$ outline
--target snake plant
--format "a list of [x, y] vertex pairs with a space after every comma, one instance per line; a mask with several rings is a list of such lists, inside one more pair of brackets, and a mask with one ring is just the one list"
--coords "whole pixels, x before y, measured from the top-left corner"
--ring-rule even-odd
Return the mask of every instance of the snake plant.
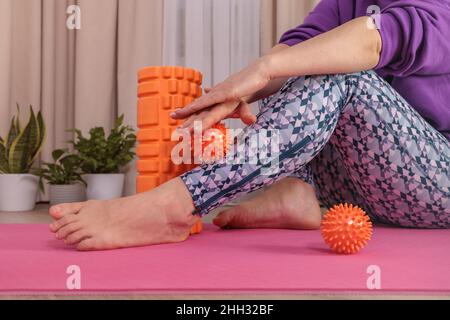
[[30, 108], [30, 115], [29, 120], [26, 126], [22, 127], [19, 120], [19, 106], [17, 106], [18, 114], [12, 118], [9, 131], [5, 139], [0, 136], [0, 174], [21, 174], [29, 172], [41, 149], [45, 138], [45, 126], [41, 112], [40, 111], [36, 116], [31, 105]]

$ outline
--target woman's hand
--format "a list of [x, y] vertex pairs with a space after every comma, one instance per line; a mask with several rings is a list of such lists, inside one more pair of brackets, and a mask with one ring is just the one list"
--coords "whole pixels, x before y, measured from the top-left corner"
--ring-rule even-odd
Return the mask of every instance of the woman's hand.
[[[219, 109], [214, 112], [218, 119], [225, 114], [226, 110], [230, 112], [239, 109], [244, 97], [252, 95], [267, 86], [271, 78], [268, 70], [266, 57], [262, 57], [255, 62], [238, 73], [234, 74], [213, 88], [206, 94], [193, 102], [187, 106], [172, 113], [171, 117], [175, 119], [185, 119], [195, 114], [218, 105]], [[247, 107], [244, 107], [244, 112], [246, 112]]]
[[[243, 100], [236, 100], [218, 104], [210, 108], [205, 109], [199, 112], [192, 115], [185, 121], [181, 127], [183, 129], [188, 129], [192, 132], [195, 121], [202, 121], [202, 129], [206, 130], [212, 127], [219, 122], [224, 119], [231, 118], [239, 118], [247, 125], [253, 124], [256, 120], [256, 116], [252, 114], [249, 104]], [[207, 95], [212, 89], [208, 88], [204, 90]]]

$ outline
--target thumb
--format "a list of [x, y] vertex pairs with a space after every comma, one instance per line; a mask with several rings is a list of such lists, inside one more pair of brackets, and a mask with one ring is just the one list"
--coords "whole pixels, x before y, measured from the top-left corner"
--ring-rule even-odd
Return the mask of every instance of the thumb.
[[245, 125], [250, 125], [256, 122], [257, 118], [256, 117], [251, 111], [250, 105], [243, 101], [242, 101], [237, 110], [243, 123], [247, 124]]

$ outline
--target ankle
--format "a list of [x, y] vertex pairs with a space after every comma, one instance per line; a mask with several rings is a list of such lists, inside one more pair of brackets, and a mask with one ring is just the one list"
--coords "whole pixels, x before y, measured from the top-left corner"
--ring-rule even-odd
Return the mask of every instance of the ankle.
[[161, 199], [167, 209], [167, 223], [177, 228], [186, 228], [190, 229], [198, 220], [198, 217], [192, 214], [195, 208], [191, 195], [186, 187], [180, 178], [176, 178], [161, 186]]

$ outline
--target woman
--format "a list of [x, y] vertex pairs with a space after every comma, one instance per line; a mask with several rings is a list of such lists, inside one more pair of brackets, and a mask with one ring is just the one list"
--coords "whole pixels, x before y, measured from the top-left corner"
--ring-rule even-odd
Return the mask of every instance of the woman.
[[[230, 165], [225, 163], [202, 166], [147, 193], [122, 199], [62, 205], [49, 209], [55, 221], [50, 227], [56, 237], [81, 250], [107, 249], [182, 241], [188, 237], [190, 228], [200, 216], [225, 203], [265, 186], [271, 187], [261, 196], [219, 215], [215, 222], [219, 227], [238, 228], [280, 228], [309, 229], [318, 228], [320, 221], [319, 201], [328, 206], [341, 202], [355, 203], [365, 209], [374, 220], [401, 227], [426, 228], [448, 228], [450, 224], [450, 181], [448, 169], [450, 164], [450, 65], [447, 60], [450, 55], [450, 8], [449, 1], [387, 0], [323, 0], [302, 25], [284, 34], [279, 44], [271, 52], [240, 72], [231, 76], [192, 104], [172, 115], [176, 119], [187, 119], [184, 128], [190, 128], [196, 120], [201, 120], [205, 128], [225, 118], [238, 114], [248, 126], [244, 134], [263, 129], [279, 132], [279, 163], [270, 163], [273, 174], [260, 174], [268, 163]], [[248, 104], [261, 100], [261, 111], [257, 118], [250, 114]], [[366, 16], [373, 8], [381, 8], [380, 14], [370, 18]], [[246, 139], [241, 139], [242, 146], [251, 149]]]

